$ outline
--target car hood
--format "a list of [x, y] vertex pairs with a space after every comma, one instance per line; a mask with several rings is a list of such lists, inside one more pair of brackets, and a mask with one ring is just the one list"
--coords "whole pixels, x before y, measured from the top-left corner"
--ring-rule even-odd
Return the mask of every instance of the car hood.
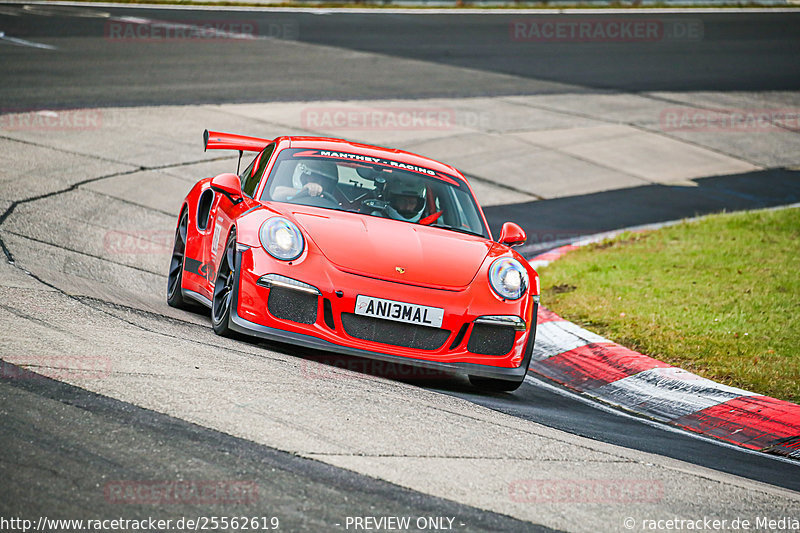
[[292, 216], [315, 243], [328, 260], [341, 270], [361, 275], [403, 283], [446, 289], [456, 290], [466, 287], [473, 280], [492, 246], [492, 242], [483, 238], [431, 227], [365, 215], [297, 206], [291, 206], [290, 211]]

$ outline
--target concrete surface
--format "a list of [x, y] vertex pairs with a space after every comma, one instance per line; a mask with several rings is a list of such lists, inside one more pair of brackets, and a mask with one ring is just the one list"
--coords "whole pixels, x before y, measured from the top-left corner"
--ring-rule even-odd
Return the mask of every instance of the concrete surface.
[[[201, 152], [202, 127], [266, 136], [307, 129], [299, 122], [304, 105], [263, 104], [254, 120], [247, 116], [254, 108], [234, 105], [103, 110], [113, 119], [87, 132], [11, 130], [1, 132], [7, 161], [1, 198], [19, 202], [0, 227], [0, 236], [18, 266], [2, 265], [0, 317], [9, 331], [25, 332], [0, 339], [1, 358], [101, 394], [249, 441], [388, 481], [416, 491], [550, 527], [572, 531], [623, 530], [623, 519], [722, 518], [792, 515], [800, 505], [798, 493], [662, 457], [581, 438], [422, 388], [316, 363], [316, 353], [275, 345], [234, 341], [213, 335], [206, 316], [167, 308], [163, 295], [169, 251], [162, 238], [174, 231], [174, 212], [193, 179], [235, 167], [235, 159], [224, 153]], [[588, 187], [585, 177], [563, 175], [559, 184], [507, 179], [508, 174], [527, 175], [531, 164], [519, 127], [508, 133], [475, 127], [468, 131], [404, 133], [402, 144], [432, 145], [444, 158], [481, 177], [482, 194], [500, 201], [508, 198], [508, 183], [533, 197], [567, 195]], [[622, 129], [615, 148], [627, 155], [623, 165], [613, 158], [602, 161], [610, 175], [595, 187], [605, 190], [628, 186], [634, 171], [646, 176], [650, 154], [626, 149], [630, 127], [589, 125], [577, 120], [574, 137], [564, 133], [565, 121], [553, 120], [558, 111], [547, 110], [554, 136], [543, 141], [574, 164], [597, 164], [572, 153], [583, 138], [597, 139], [595, 128]], [[649, 132], [648, 142], [674, 152], [675, 159], [693, 162], [663, 178], [668, 184], [695, 177], [694, 163], [719, 173], [736, 171], [750, 164], [701, 147]], [[566, 480], [582, 488], [610, 481], [638, 492], [632, 503], [614, 492], [555, 502], [529, 492], [519, 495], [519, 487], [539, 487]], [[492, 112], [492, 100], [451, 102], [467, 112]], [[396, 138], [397, 132], [368, 131], [349, 137], [379, 143]], [[442, 101], [390, 102], [391, 107], [441, 107]], [[474, 157], [459, 139], [476, 135], [481, 157]], [[80, 365], [100, 363], [109, 371], [86, 375]], [[33, 142], [44, 157], [31, 160], [29, 148]], [[495, 175], [487, 160], [505, 161]], [[120, 233], [137, 237], [132, 245], [118, 239]], [[19, 269], [25, 269], [48, 285], [34, 281]], [[76, 158], [66, 165], [53, 165], [62, 158]], [[643, 485], [659, 489], [642, 496]], [[18, 180], [17, 168], [25, 170], [25, 182]], [[379, 106], [374, 101], [349, 105]], [[540, 123], [530, 133], [542, 132]]]
[[[175, 525], [179, 519], [216, 516], [258, 517], [256, 529], [250, 521], [248, 529], [264, 530], [275, 527], [283, 531], [334, 531], [343, 528], [347, 517], [364, 516], [376, 509], [391, 516], [426, 517], [448, 517], [460, 531], [548, 531], [530, 523], [414, 492], [396, 485], [243, 440], [41, 377], [32, 375], [27, 379], [11, 379], [12, 367], [4, 366], [0, 386], [1, 406], [0, 430], [5, 458], [0, 467], [4, 482], [0, 488], [0, 512], [5, 520], [15, 516], [39, 522], [37, 517], [83, 519], [102, 517], [131, 520], [172, 520], [172, 527], [156, 527], [161, 531], [195, 529]], [[154, 531], [149, 526], [105, 529]], [[38, 530], [57, 531], [69, 529], [50, 526]], [[174, 493], [164, 490], [174, 485]]]

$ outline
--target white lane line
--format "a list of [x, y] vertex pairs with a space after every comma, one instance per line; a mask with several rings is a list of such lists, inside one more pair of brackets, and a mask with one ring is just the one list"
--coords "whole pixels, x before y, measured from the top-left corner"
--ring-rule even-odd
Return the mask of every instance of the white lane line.
[[[686, 7], [644, 8], [542, 8], [528, 8], [482, 7], [477, 9], [457, 8], [433, 8], [425, 7], [411, 8], [358, 8], [284, 7], [249, 5], [245, 6], [177, 5], [149, 4], [145, 3], [132, 5], [124, 3], [101, 2], [51, 1], [48, 5], [159, 10], [216, 11], [257, 11], [281, 13], [308, 13], [317, 15], [330, 14], [411, 14], [415, 15], [450, 14], [483, 16], [490, 15], [601, 15], [650, 14], [700, 14], [731, 13], [783, 13], [800, 11], [800, 7], [789, 6], [781, 7], [720, 7], [698, 8]], [[29, 5], [41, 2], [31, 1]], [[18, 0], [7, 0], [11, 2]]]
[[110, 19], [114, 21], [123, 22], [137, 24], [149, 24], [155, 22], [151, 19], [136, 17], [125, 16], [123, 17], [113, 17]]
[[672, 433], [680, 434], [695, 439], [745, 453], [782, 462], [796, 466], [798, 461], [776, 455], [768, 454], [741, 446], [733, 444], [697, 433], [679, 428], [660, 422], [625, 412], [618, 407], [608, 405], [602, 402], [551, 384], [528, 373], [524, 379], [533, 386], [539, 387], [564, 397], [572, 399], [591, 407], [610, 414], [639, 422], [645, 425]]
[[573, 323], [566, 321], [549, 321], [537, 326], [535, 342], [533, 352], [533, 359], [538, 361], [593, 343], [609, 343], [612, 342], [596, 334], [582, 328]]
[[68, 17], [91, 18], [108, 18], [110, 13], [94, 10], [96, 9], [77, 9], [74, 7], [69, 7], [65, 8], [54, 3], [43, 3], [37, 2], [35, 3], [29, 3], [23, 6], [22, 10], [27, 13], [34, 15], [45, 16]]
[[57, 47], [50, 45], [39, 43], [34, 42], [8, 36], [5, 35], [5, 32], [0, 31], [0, 41], [6, 42], [20, 46], [25, 46], [42, 49], [55, 50], [57, 49]]
[[717, 383], [676, 367], [650, 369], [586, 392], [590, 396], [637, 411], [645, 415], [666, 422], [691, 414], [742, 396], [755, 396], [755, 393]]

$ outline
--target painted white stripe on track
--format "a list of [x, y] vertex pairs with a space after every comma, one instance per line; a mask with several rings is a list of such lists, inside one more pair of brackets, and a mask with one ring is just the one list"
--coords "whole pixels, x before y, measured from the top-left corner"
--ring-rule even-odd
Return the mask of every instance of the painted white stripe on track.
[[665, 422], [671, 421], [683, 416], [688, 415], [742, 396], [755, 396], [755, 393], [717, 383], [676, 367], [650, 369], [583, 393], [611, 404], [623, 407]]
[[13, 44], [21, 46], [24, 46], [42, 49], [55, 50], [57, 49], [57, 47], [50, 45], [29, 41], [22, 39], [6, 36], [4, 32], [0, 31], [0, 40]]
[[533, 259], [529, 261], [530, 265], [536, 270], [536, 269], [544, 267], [550, 264], [553, 261], [547, 260], [537, 260]]
[[549, 321], [537, 326], [535, 342], [533, 350], [532, 360], [541, 360], [593, 343], [611, 343], [611, 341], [567, 321]]
[[[285, 7], [250, 5], [242, 6], [224, 6], [180, 4], [132, 4], [108, 2], [88, 2], [52, 1], [44, 2], [31, 1], [27, 4], [42, 4], [62, 6], [76, 6], [160, 10], [230, 11], [258, 11], [282, 13], [307, 13], [320, 15], [335, 14], [387, 14], [394, 15], [401, 14], [428, 15], [435, 14], [484, 16], [489, 15], [593, 15], [660, 14], [764, 13], [788, 13], [800, 11], [800, 8], [791, 6], [781, 7], [715, 7], [701, 8], [685, 7], [643, 8], [571, 8], [567, 7], [541, 8], [530, 8], [482, 7], [474, 9], [464, 8], [449, 8], [411, 7], [381, 8], [343, 7], [334, 8], [320, 7]], [[14, 3], [20, 0], [4, 0], [0, 3]]]

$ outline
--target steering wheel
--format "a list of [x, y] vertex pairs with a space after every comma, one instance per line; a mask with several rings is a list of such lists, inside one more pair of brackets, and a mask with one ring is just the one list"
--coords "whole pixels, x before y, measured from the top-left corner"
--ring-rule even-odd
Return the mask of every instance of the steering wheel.
[[308, 189], [304, 188], [290, 199], [293, 201], [299, 198], [311, 197], [314, 198], [322, 198], [327, 200], [337, 205], [339, 204], [338, 200], [330, 193], [323, 191], [320, 195], [316, 196], [311, 195]]

